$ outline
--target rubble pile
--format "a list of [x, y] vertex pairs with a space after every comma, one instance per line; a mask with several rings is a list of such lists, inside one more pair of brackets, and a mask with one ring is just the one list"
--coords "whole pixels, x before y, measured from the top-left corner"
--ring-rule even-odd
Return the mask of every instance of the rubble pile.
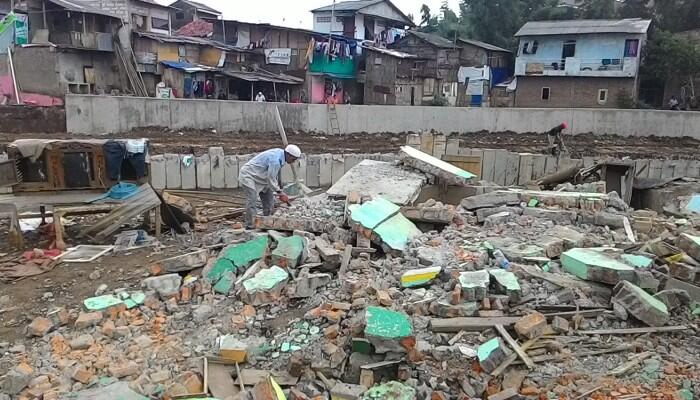
[[[630, 209], [615, 193], [605, 194], [595, 185], [596, 191], [494, 190], [466, 198], [456, 207], [433, 200], [404, 208], [385, 199], [350, 191], [343, 200], [322, 195], [295, 201], [272, 216], [257, 218], [255, 232], [233, 227], [209, 234], [199, 246], [152, 264], [139, 286], [110, 290], [74, 309], [53, 309], [30, 322], [25, 341], [0, 344], [7, 372], [0, 380], [1, 398], [87, 398], [116, 393], [124, 399], [210, 397], [221, 399], [554, 399], [692, 399], [700, 395], [699, 351], [697, 318], [700, 313], [700, 224]], [[409, 164], [439, 178], [446, 173], [439, 164], [426, 158]], [[449, 182], [463, 182], [470, 177], [459, 174]]]

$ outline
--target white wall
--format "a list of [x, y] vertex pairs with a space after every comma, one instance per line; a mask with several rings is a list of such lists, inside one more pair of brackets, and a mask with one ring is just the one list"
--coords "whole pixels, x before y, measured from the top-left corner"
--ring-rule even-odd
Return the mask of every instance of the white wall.
[[[625, 136], [660, 136], [677, 137], [688, 136], [700, 140], [700, 112], [653, 111], [648, 110], [485, 108], [340, 105], [336, 108], [341, 133], [419, 132], [432, 130], [448, 134], [453, 133], [513, 131], [519, 133], [544, 132], [563, 121], [567, 123], [571, 133], [615, 134]], [[125, 132], [137, 127], [164, 126], [176, 129], [190, 128], [205, 129], [215, 128], [220, 132], [275, 132], [274, 107], [278, 107], [285, 125], [290, 131], [329, 132], [328, 110], [325, 105], [241, 102], [235, 101], [138, 98], [105, 96], [66, 95], [67, 132], [96, 134]]]

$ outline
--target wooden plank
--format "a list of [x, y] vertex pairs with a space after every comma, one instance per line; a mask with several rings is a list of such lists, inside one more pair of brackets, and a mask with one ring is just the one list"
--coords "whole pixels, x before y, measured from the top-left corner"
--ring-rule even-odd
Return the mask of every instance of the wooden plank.
[[221, 147], [210, 147], [209, 150], [210, 163], [211, 167], [210, 171], [211, 181], [211, 187], [214, 189], [221, 189], [225, 188], [225, 166], [224, 162], [225, 158], [224, 149]]
[[532, 180], [536, 180], [544, 176], [546, 171], [546, 155], [533, 155], [533, 159]]
[[517, 185], [519, 178], [519, 174], [520, 154], [516, 153], [509, 153], [506, 162], [506, 172], [504, 186], [513, 186]]
[[483, 150], [482, 163], [482, 168], [481, 179], [490, 182], [494, 182], [495, 176], [496, 150], [487, 149]]
[[530, 369], [534, 369], [534, 363], [518, 344], [510, 335], [502, 325], [495, 325], [495, 328], [511, 347], [517, 355], [526, 365]]
[[509, 152], [505, 150], [495, 150], [494, 173], [494, 177], [493, 182], [499, 185], [505, 186], [506, 176], [506, 169]]
[[522, 153], [520, 156], [519, 170], [518, 177], [518, 185], [524, 185], [532, 180], [532, 176], [534, 159], [532, 154]]
[[235, 366], [231, 366], [210, 362], [208, 364], [209, 386], [209, 390], [214, 397], [220, 399], [224, 399], [240, 394], [240, 389], [235, 384], [232, 376], [232, 372], [235, 371]]
[[456, 318], [431, 319], [430, 324], [431, 331], [438, 333], [456, 333], [462, 330], [469, 331], [482, 331], [490, 328], [494, 328], [496, 325], [509, 326], [514, 324], [522, 318], [520, 317], [491, 317], [487, 318], [477, 317], [458, 317]]
[[678, 325], [676, 326], [646, 327], [638, 328], [610, 329], [595, 330], [583, 331], [576, 331], [576, 334], [583, 335], [618, 335], [637, 334], [656, 333], [669, 332], [682, 331], [690, 329], [688, 326], [682, 325]]

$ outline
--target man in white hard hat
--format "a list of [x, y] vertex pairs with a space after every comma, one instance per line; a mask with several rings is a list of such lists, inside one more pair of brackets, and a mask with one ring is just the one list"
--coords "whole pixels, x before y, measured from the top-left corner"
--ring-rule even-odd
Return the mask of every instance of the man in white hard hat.
[[289, 145], [284, 149], [276, 148], [268, 150], [258, 154], [244, 165], [240, 170], [239, 177], [239, 183], [246, 193], [246, 205], [245, 222], [247, 228], [253, 228], [253, 220], [257, 212], [256, 204], [259, 196], [262, 203], [263, 215], [272, 215], [275, 192], [281, 202], [288, 203], [290, 198], [281, 190], [279, 179], [281, 168], [286, 164], [291, 164], [301, 157], [301, 149], [295, 145]]

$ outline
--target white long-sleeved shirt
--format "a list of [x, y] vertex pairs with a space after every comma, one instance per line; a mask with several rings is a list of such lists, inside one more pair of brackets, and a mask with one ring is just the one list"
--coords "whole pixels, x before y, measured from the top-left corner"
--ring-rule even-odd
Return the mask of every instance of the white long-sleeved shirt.
[[275, 148], [260, 153], [250, 160], [240, 169], [239, 176], [239, 184], [246, 187], [254, 189], [259, 193], [268, 188], [276, 192], [280, 190], [279, 179], [278, 181], [280, 171], [285, 163], [284, 149]]

